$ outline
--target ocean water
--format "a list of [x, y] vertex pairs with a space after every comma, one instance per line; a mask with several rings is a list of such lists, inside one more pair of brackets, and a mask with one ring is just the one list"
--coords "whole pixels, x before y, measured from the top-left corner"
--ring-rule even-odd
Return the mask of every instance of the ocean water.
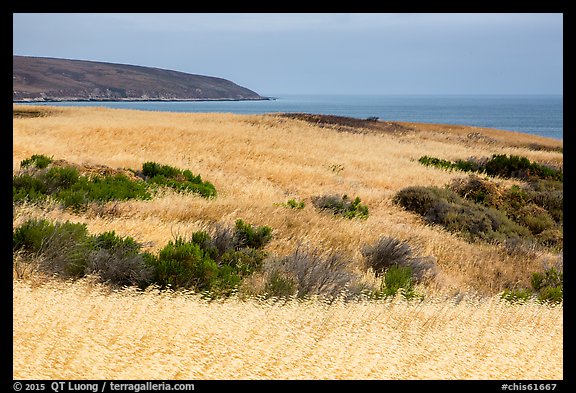
[[149, 102], [64, 102], [44, 103], [40, 105], [87, 106], [98, 106], [155, 111], [184, 112], [212, 112], [246, 114], [255, 114], [285, 112], [300, 112], [316, 114], [328, 114], [358, 118], [377, 117], [381, 120], [467, 125], [515, 131], [563, 140], [563, 95], [298, 95], [270, 94], [265, 96], [274, 98], [273, 100], [253, 101], [219, 101]]

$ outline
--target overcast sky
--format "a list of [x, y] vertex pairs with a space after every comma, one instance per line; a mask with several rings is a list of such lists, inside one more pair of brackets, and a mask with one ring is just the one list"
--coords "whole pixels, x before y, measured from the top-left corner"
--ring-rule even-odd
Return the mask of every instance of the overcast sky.
[[15, 13], [13, 17], [13, 55], [66, 58], [148, 66], [224, 78], [264, 95], [301, 94], [562, 94], [563, 80], [563, 15], [559, 13], [510, 13], [464, 14], [410, 13], [398, 14], [376, 13], [317, 13], [197, 14], [139, 13], [133, 14]]

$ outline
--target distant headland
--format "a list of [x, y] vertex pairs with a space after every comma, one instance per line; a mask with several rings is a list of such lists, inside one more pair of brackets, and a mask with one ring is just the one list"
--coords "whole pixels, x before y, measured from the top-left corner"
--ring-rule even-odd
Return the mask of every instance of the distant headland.
[[217, 101], [268, 100], [274, 98], [264, 97], [249, 89], [238, 85], [226, 79], [157, 68], [113, 63], [43, 57], [13, 56], [13, 102], [97, 101]]

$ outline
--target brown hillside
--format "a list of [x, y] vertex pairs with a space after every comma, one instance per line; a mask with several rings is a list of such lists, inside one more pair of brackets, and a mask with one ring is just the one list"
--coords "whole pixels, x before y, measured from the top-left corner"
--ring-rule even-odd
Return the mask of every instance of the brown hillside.
[[28, 101], [101, 100], [259, 100], [265, 98], [250, 90], [225, 79], [149, 67], [89, 61], [20, 56], [13, 56], [13, 102]]

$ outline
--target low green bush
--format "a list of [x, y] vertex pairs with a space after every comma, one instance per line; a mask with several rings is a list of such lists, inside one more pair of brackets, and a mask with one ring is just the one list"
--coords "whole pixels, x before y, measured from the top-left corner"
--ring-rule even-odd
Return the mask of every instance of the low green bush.
[[54, 224], [44, 219], [30, 219], [13, 231], [13, 252], [20, 252], [38, 257], [40, 261], [40, 269], [46, 272], [58, 274], [63, 276], [80, 277], [84, 275], [88, 261], [88, 256], [92, 248], [92, 243], [85, 224], [67, 222]]
[[563, 301], [563, 286], [557, 286], [555, 287], [545, 287], [540, 290], [538, 294], [538, 300], [543, 303], [550, 303], [557, 304]]
[[270, 275], [265, 285], [264, 294], [264, 298], [288, 298], [293, 296], [297, 293], [298, 285], [294, 277], [291, 276], [287, 273], [275, 270]]
[[183, 170], [167, 165], [163, 165], [153, 162], [147, 162], [143, 164], [142, 171], [147, 183], [171, 188], [180, 192], [189, 192], [196, 193], [204, 197], [209, 198], [216, 197], [217, 193], [213, 184], [207, 181], [203, 181], [200, 175], [195, 175], [189, 170]]
[[36, 177], [29, 174], [20, 174], [22, 175], [13, 176], [13, 202], [22, 202], [26, 201], [33, 202], [40, 201], [46, 198], [47, 194], [47, 187], [44, 181]]
[[210, 290], [214, 280], [218, 274], [218, 267], [215, 261], [210, 258], [199, 246], [191, 241], [187, 241], [182, 238], [171, 241], [163, 248], [159, 252], [157, 257], [148, 261], [154, 271], [154, 283], [163, 288], [180, 289], [184, 288], [191, 289], [201, 292]]
[[530, 300], [533, 296], [533, 292], [525, 288], [515, 290], [507, 289], [502, 293], [501, 298], [512, 303], [518, 302], [520, 303], [524, 303]]
[[318, 209], [322, 211], [328, 211], [335, 215], [339, 215], [346, 218], [351, 219], [355, 218], [364, 219], [368, 219], [368, 207], [361, 203], [359, 196], [352, 200], [346, 195], [341, 196], [337, 195], [325, 195], [312, 198], [312, 204]]
[[236, 249], [247, 248], [259, 249], [265, 246], [272, 238], [272, 229], [267, 226], [262, 226], [256, 227], [250, 224], [246, 223], [243, 220], [239, 219], [235, 221], [235, 227], [234, 240]]
[[409, 266], [403, 266], [394, 265], [385, 270], [382, 286], [377, 297], [395, 297], [400, 291], [405, 298], [410, 299], [416, 297], [417, 295], [414, 290], [414, 286], [412, 270]]
[[148, 178], [153, 178], [156, 176], [163, 176], [166, 178], [176, 178], [177, 176], [182, 174], [182, 171], [176, 168], [172, 167], [168, 165], [162, 165], [155, 162], [145, 162], [142, 166], [142, 171], [144, 176]]
[[71, 166], [49, 166], [53, 159], [39, 155], [34, 155], [28, 159], [22, 161], [21, 166], [29, 169], [13, 177], [13, 202], [30, 201], [34, 202], [44, 200], [50, 196], [61, 203], [66, 208], [70, 207], [75, 211], [84, 210], [89, 202], [106, 202], [114, 200], [123, 201], [131, 199], [147, 200], [152, 198], [152, 191], [160, 187], [168, 187], [180, 192], [187, 192], [196, 193], [207, 198], [216, 197], [216, 190], [213, 184], [202, 180], [200, 175], [195, 175], [188, 170], [182, 170], [166, 165], [162, 165], [152, 162], [144, 163], [142, 172], [144, 177], [142, 181], [134, 180], [121, 173], [102, 176], [82, 176], [77, 169]]
[[531, 284], [532, 288], [536, 291], [540, 291], [545, 288], [549, 287], [554, 288], [559, 287], [563, 287], [563, 272], [555, 267], [551, 267], [546, 269], [541, 273], [537, 272], [532, 274], [531, 280]]
[[121, 286], [135, 285], [141, 288], [154, 284], [161, 288], [182, 289], [190, 289], [211, 297], [228, 296], [235, 292], [243, 279], [261, 269], [266, 253], [262, 248], [272, 239], [271, 228], [263, 226], [257, 227], [238, 219], [233, 230], [226, 230], [219, 226], [213, 231], [214, 237], [206, 231], [194, 232], [189, 240], [179, 237], [165, 245], [156, 255], [141, 251], [141, 245], [132, 238], [118, 236], [113, 230], [95, 235], [89, 235], [85, 224], [69, 223], [52, 223], [47, 220], [30, 219], [13, 230], [13, 253], [39, 259], [41, 269], [49, 273], [69, 277], [82, 277], [88, 274], [97, 275], [102, 281]]
[[562, 171], [542, 165], [537, 163], [531, 162], [525, 157], [513, 155], [508, 156], [504, 154], [502, 155], [498, 155], [494, 154], [490, 160], [486, 164], [483, 169], [489, 176], [498, 176], [508, 178], [513, 178], [528, 179], [532, 178], [547, 179], [552, 179], [562, 181], [563, 177]]
[[267, 254], [261, 249], [272, 239], [272, 229], [266, 226], [256, 227], [240, 219], [236, 221], [233, 232], [221, 226], [216, 226], [212, 235], [206, 231], [198, 231], [193, 233], [188, 241], [180, 237], [168, 243], [159, 253], [157, 257], [149, 259], [149, 264], [153, 267], [155, 274], [153, 281], [162, 288], [169, 287], [173, 289], [183, 288], [190, 289], [203, 293], [207, 296], [228, 296], [236, 291], [242, 280], [246, 277], [261, 269], [263, 261]]
[[491, 176], [498, 176], [506, 178], [517, 178], [525, 180], [538, 179], [551, 179], [563, 182], [563, 171], [530, 161], [525, 157], [514, 155], [507, 156], [506, 154], [493, 154], [492, 157], [486, 160], [479, 160], [471, 158], [467, 160], [460, 160], [452, 161], [426, 156], [420, 157], [418, 161], [423, 165], [432, 166], [448, 170], [455, 170], [481, 172]]
[[303, 201], [299, 201], [295, 199], [290, 199], [285, 203], [281, 205], [292, 209], [303, 209], [305, 206], [305, 202]]
[[47, 167], [53, 160], [53, 158], [45, 155], [39, 154], [41, 155], [33, 155], [29, 158], [21, 161], [20, 165], [22, 168], [26, 168], [30, 166], [34, 166], [39, 169], [42, 169]]
[[526, 301], [535, 296], [539, 302], [543, 303], [560, 304], [563, 300], [563, 273], [561, 269], [552, 266], [547, 268], [542, 272], [536, 272], [531, 275], [531, 290], [524, 288], [513, 290], [506, 289], [502, 294], [502, 298], [511, 302], [520, 301]]

